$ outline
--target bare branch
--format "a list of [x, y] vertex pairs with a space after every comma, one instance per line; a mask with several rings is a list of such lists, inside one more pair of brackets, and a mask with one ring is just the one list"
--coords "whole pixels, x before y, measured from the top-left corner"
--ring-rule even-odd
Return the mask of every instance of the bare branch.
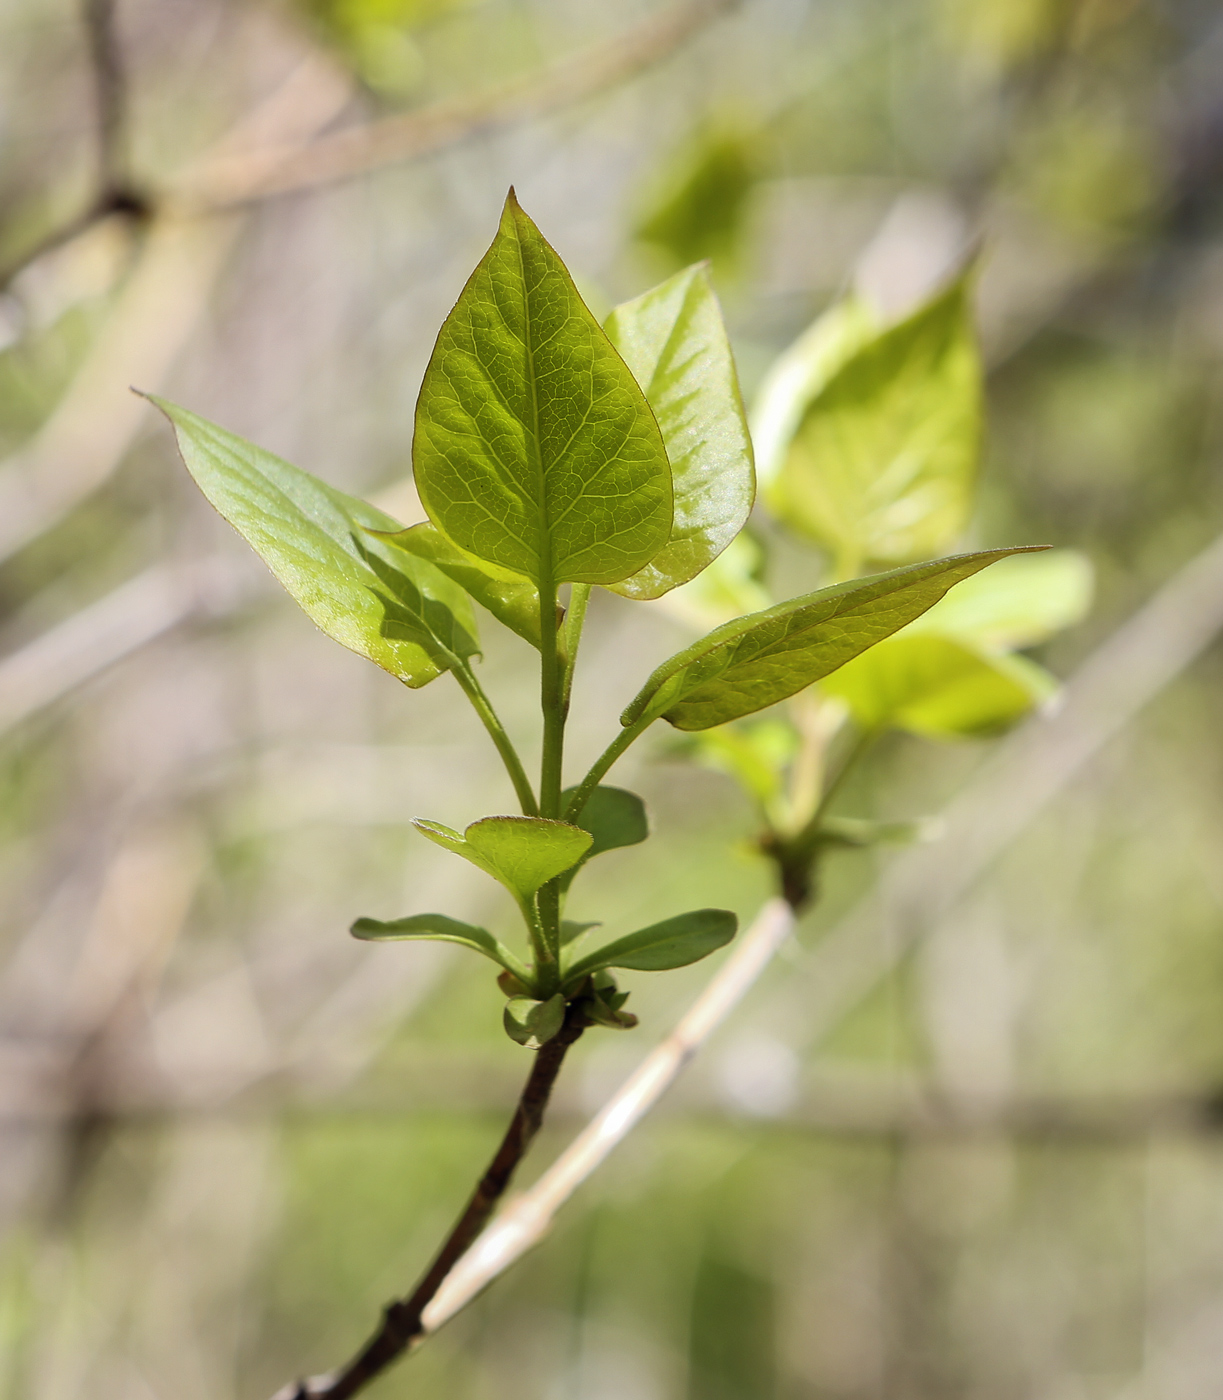
[[573, 1143], [529, 1190], [514, 1198], [456, 1265], [422, 1315], [423, 1335], [433, 1334], [464, 1308], [496, 1278], [544, 1238], [560, 1208], [664, 1094], [708, 1038], [739, 1003], [792, 933], [795, 916], [784, 899], [772, 898], [764, 906], [736, 948], [672, 1032], [644, 1060]]
[[579, 1004], [571, 1003], [562, 1030], [539, 1049], [506, 1134], [457, 1223], [410, 1297], [388, 1304], [380, 1325], [355, 1358], [331, 1376], [318, 1377], [281, 1390], [277, 1400], [345, 1400], [362, 1390], [408, 1350], [423, 1335], [422, 1315], [455, 1263], [477, 1237], [506, 1189], [539, 1129], [554, 1084], [570, 1047], [582, 1035], [586, 1020]]
[[214, 159], [199, 167], [170, 193], [174, 206], [187, 212], [225, 208], [341, 182], [393, 164], [420, 158], [485, 132], [544, 115], [611, 88], [669, 57], [698, 31], [736, 6], [740, 0], [688, 0], [659, 15], [652, 17], [617, 38], [547, 69], [515, 79], [480, 96], [449, 99], [414, 111], [364, 123], [305, 144], [291, 144]]

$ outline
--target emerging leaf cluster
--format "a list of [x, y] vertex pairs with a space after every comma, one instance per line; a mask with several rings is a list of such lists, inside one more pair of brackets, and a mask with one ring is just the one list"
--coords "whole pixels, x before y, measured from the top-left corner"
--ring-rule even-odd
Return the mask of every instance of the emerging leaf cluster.
[[[408, 527], [187, 411], [161, 401], [195, 481], [323, 631], [414, 688], [451, 672], [485, 724], [513, 781], [523, 814], [483, 816], [460, 832], [422, 818], [418, 831], [504, 885], [521, 911], [529, 949], [520, 955], [487, 930], [432, 913], [353, 925], [359, 939], [439, 939], [467, 946], [499, 964], [506, 1032], [525, 1046], [546, 1043], [572, 1013], [586, 1024], [633, 1025], [610, 969], [665, 970], [701, 959], [734, 937], [735, 915], [708, 909], [679, 914], [585, 952], [588, 929], [563, 919], [564, 898], [586, 860], [647, 838], [646, 812], [636, 795], [600, 782], [618, 756], [659, 717], [728, 751], [751, 752], [754, 739], [726, 726], [821, 684], [870, 732], [896, 723], [935, 732], [953, 710], [966, 733], [1021, 713], [1042, 686], [1012, 652], [1066, 617], [1066, 561], [1044, 563], [1042, 593], [1019, 549], [981, 550], [928, 561], [964, 528], [980, 431], [980, 379], [963, 278], [901, 325], [879, 329], [857, 303], [846, 304], [781, 361], [765, 390], [757, 437], [766, 444], [766, 496], [777, 517], [836, 560], [840, 575], [801, 597], [771, 604], [744, 528], [756, 498], [753, 447], [725, 327], [705, 267], [697, 264], [613, 311], [602, 327], [582, 301], [563, 262], [509, 193], [497, 234], [442, 327], [417, 402], [413, 455], [416, 485], [429, 520]], [[563, 744], [572, 678], [590, 589], [597, 585], [630, 600], [676, 599], [691, 617], [715, 606], [717, 627], [656, 669], [624, 709], [621, 731], [578, 784], [563, 788]], [[479, 644], [473, 601], [539, 652], [543, 740], [542, 773], [533, 785], [475, 673]], [[754, 753], [757, 796], [788, 760]], [[1003, 559], [1006, 586], [980, 588], [981, 571]], [[961, 605], [947, 592], [957, 583], [976, 591]], [[857, 578], [870, 563], [892, 568]]]

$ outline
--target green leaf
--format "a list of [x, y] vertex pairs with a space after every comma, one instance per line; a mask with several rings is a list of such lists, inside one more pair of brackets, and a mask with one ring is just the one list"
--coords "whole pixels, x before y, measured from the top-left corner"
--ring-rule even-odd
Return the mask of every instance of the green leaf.
[[1048, 699], [1056, 689], [1056, 681], [1027, 658], [988, 655], [962, 641], [947, 636], [907, 633], [885, 640], [853, 660], [822, 682], [824, 691], [845, 700], [858, 727], [868, 731], [897, 728], [936, 738], [981, 737], [1000, 734]]
[[698, 631], [709, 629], [746, 614], [768, 608], [773, 600], [762, 582], [764, 553], [759, 541], [745, 530], [697, 577], [667, 594], [660, 604], [661, 608], [685, 626]]
[[617, 307], [606, 320], [606, 332], [642, 387], [659, 424], [673, 474], [674, 515], [669, 542], [636, 574], [610, 586], [613, 591], [634, 599], [653, 599], [697, 576], [728, 546], [746, 522], [756, 496], [753, 454], [734, 363], [721, 312], [704, 264], [689, 268], [636, 299]]
[[523, 976], [525, 971], [520, 962], [486, 929], [449, 918], [439, 914], [421, 914], [386, 922], [365, 918], [358, 919], [351, 927], [352, 936], [367, 941], [400, 940], [430, 940], [451, 942], [474, 949], [517, 976]]
[[580, 959], [564, 971], [565, 982], [571, 985], [592, 972], [611, 967], [649, 971], [669, 970], [696, 962], [732, 940], [739, 925], [734, 912], [716, 909], [702, 909], [684, 913], [628, 935]]
[[503, 1016], [504, 1028], [511, 1039], [528, 1048], [536, 1049], [554, 1037], [563, 1025], [566, 1005], [564, 997], [559, 992], [547, 1000], [540, 1001], [525, 997], [511, 998], [506, 1004]]
[[562, 946], [575, 942], [591, 929], [602, 926], [599, 921], [589, 922], [582, 922], [567, 920], [562, 920], [560, 928], [560, 939]]
[[680, 730], [701, 730], [758, 711], [820, 680], [876, 643], [908, 624], [941, 598], [952, 585], [1008, 555], [1037, 547], [1019, 547], [958, 555], [823, 589], [726, 624], [659, 666], [620, 717], [626, 727], [646, 718], [662, 716]]
[[751, 412], [751, 431], [756, 457], [757, 480], [762, 487], [771, 482], [783, 465], [790, 443], [809, 404], [841, 366], [880, 330], [877, 318], [866, 302], [852, 293], [825, 311], [771, 366], [757, 393]]
[[1081, 620], [1089, 610], [1093, 589], [1093, 572], [1089, 559], [1074, 550], [1052, 550], [1042, 553], [1016, 556], [1003, 561], [956, 588], [907, 629], [907, 633], [936, 633], [958, 637], [989, 651], [1004, 651], [1036, 645]]
[[639, 571], [668, 543], [672, 520], [671, 471], [657, 423], [637, 382], [583, 302], [561, 260], [518, 205], [511, 189], [497, 235], [444, 324], [424, 377], [416, 412], [414, 479], [431, 521], [459, 548], [530, 579], [549, 593], [560, 581], [612, 584]]
[[[605, 851], [643, 842], [649, 836], [649, 826], [644, 804], [639, 796], [626, 790], [608, 786], [599, 786], [592, 792], [575, 824], [592, 835], [592, 844], [580, 863], [567, 871], [560, 883], [561, 892], [568, 889], [578, 871], [588, 860]], [[562, 793], [562, 811], [578, 789], [570, 788]]]
[[967, 520], [980, 445], [982, 412], [982, 375], [972, 327], [966, 277], [962, 277], [911, 317], [883, 332], [851, 356], [808, 405], [767, 493], [770, 509], [795, 530], [832, 551], [843, 574], [852, 574], [866, 561], [901, 563], [930, 556], [949, 545], [961, 532]]
[[243, 535], [301, 607], [325, 633], [416, 689], [479, 650], [470, 602], [461, 589], [427, 563], [386, 545], [367, 530], [397, 530], [394, 519], [214, 424], [160, 398], [150, 398], [172, 422], [186, 466], [214, 508]]
[[588, 851], [592, 843], [590, 834], [576, 826], [556, 820], [522, 816], [496, 816], [482, 819], [468, 826], [462, 835], [438, 823], [417, 819], [412, 824], [427, 838], [463, 857], [500, 882], [521, 901], [528, 901], [544, 883], [569, 869]]
[[379, 536], [390, 545], [431, 563], [506, 626], [537, 648], [541, 645], [538, 589], [529, 579], [475, 557], [454, 545], [432, 524], [425, 522], [392, 534]]

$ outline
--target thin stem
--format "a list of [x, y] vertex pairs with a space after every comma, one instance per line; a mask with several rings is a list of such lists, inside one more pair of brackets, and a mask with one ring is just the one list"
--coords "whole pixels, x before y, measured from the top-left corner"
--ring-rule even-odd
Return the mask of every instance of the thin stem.
[[601, 754], [584, 778], [567, 805], [564, 815], [566, 820], [573, 822], [580, 815], [593, 791], [610, 768], [627, 749], [654, 721], [656, 715], [642, 718], [623, 730]]
[[576, 583], [572, 585], [569, 605], [561, 635], [561, 651], [563, 659], [562, 686], [562, 704], [566, 715], [569, 708], [574, 671], [592, 585]]
[[455, 1263], [482, 1231], [540, 1127], [550, 1094], [570, 1046], [583, 1034], [584, 1014], [571, 1005], [561, 1031], [538, 1051], [506, 1134], [469, 1201], [433, 1261], [411, 1295], [386, 1306], [381, 1323], [359, 1353], [345, 1367], [329, 1376], [299, 1383], [294, 1400], [345, 1400], [362, 1390], [424, 1335], [421, 1316]]
[[[557, 819], [561, 814], [563, 750], [566, 709], [563, 693], [562, 663], [559, 646], [556, 586], [549, 580], [540, 580], [541, 675], [541, 705], [543, 721], [543, 740], [540, 785], [540, 816]], [[547, 943], [553, 968], [560, 964], [560, 893], [558, 884], [554, 879], [541, 887], [536, 898], [543, 935]]]
[[559, 649], [556, 586], [544, 587], [541, 582], [540, 595], [541, 666], [541, 706], [543, 718], [543, 749], [540, 783], [540, 815], [554, 819], [560, 817], [564, 729], [565, 717], [563, 705], [561, 663]]
[[451, 667], [456, 679], [473, 706], [493, 741], [511, 779], [523, 813], [529, 816], [538, 816], [539, 808], [528, 777], [515, 748], [473, 672], [464, 661]]

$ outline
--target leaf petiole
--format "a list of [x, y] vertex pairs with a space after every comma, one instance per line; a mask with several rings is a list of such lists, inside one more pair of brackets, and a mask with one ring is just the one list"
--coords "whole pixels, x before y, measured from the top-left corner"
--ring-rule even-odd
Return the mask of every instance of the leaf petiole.
[[451, 668], [455, 677], [487, 730], [504, 764], [513, 785], [523, 813], [528, 816], [539, 816], [539, 807], [529, 780], [516, 750], [470, 666], [457, 659]]
[[657, 716], [648, 712], [630, 726], [623, 729], [599, 757], [573, 793], [564, 811], [563, 819], [574, 823], [604, 776], [618, 759], [628, 748], [653, 722]]
[[562, 661], [561, 701], [564, 712], [568, 713], [576, 660], [592, 585], [576, 582], [571, 588], [570, 600], [560, 637], [560, 646]]

